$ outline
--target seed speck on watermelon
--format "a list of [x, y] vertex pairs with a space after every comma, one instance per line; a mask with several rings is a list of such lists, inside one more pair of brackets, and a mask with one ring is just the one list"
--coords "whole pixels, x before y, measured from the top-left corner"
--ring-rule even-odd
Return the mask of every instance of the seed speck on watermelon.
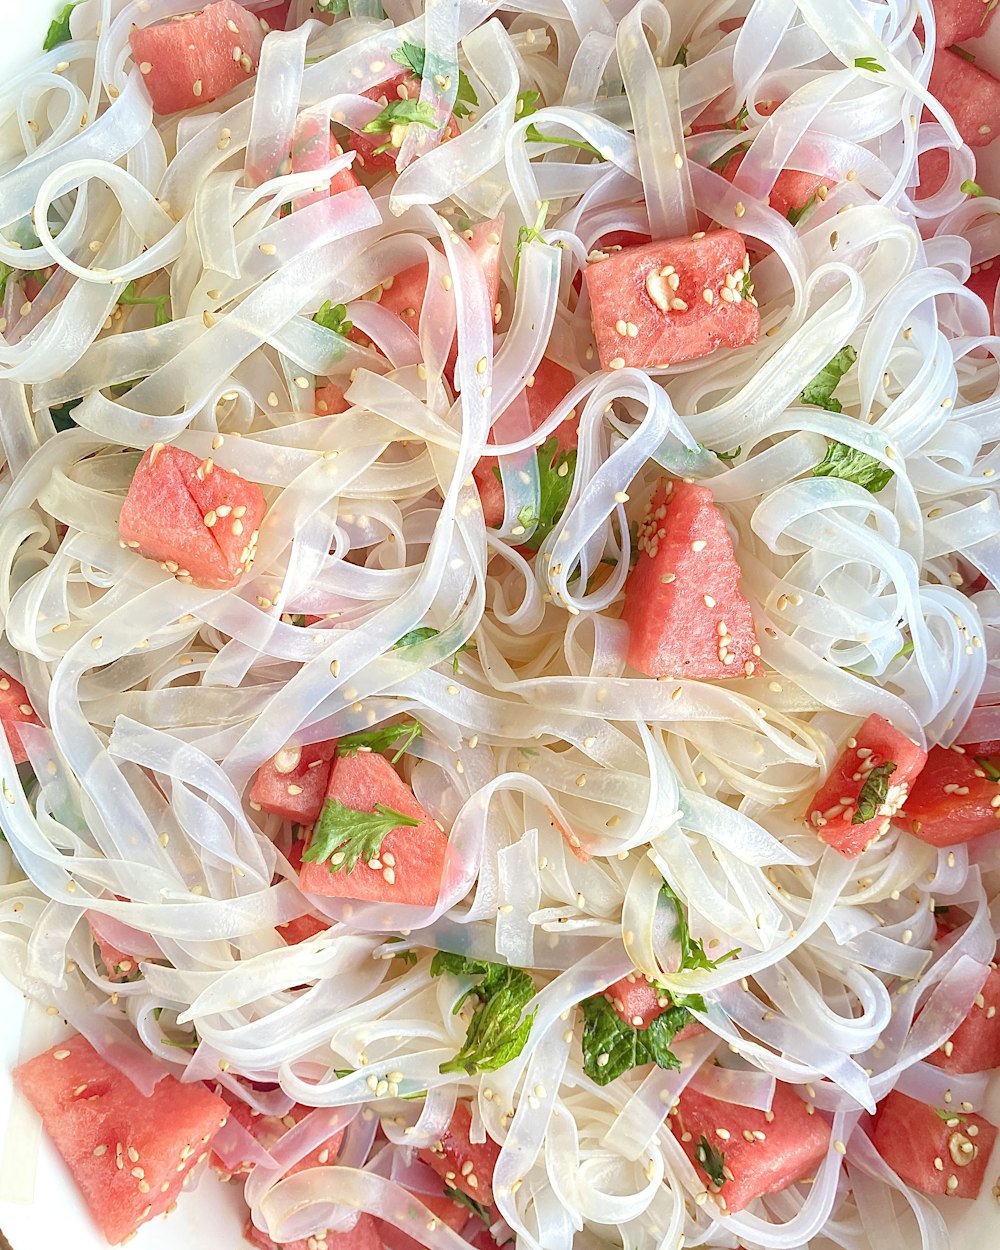
[[106, 1240], [115, 1246], [131, 1235], [139, 1226], [165, 1212], [175, 1202], [191, 1169], [206, 1157], [213, 1137], [228, 1118], [229, 1106], [200, 1083], [184, 1084], [166, 1074], [146, 1097], [126, 1077], [101, 1057], [84, 1037], [77, 1035], [14, 1069], [13, 1080], [40, 1114], [44, 1127], [65, 1161]]
[[501, 1147], [487, 1135], [484, 1143], [471, 1143], [472, 1114], [468, 1102], [459, 1101], [456, 1105], [451, 1121], [432, 1148], [418, 1150], [419, 1158], [441, 1176], [447, 1183], [488, 1208], [493, 1208], [493, 1175]]

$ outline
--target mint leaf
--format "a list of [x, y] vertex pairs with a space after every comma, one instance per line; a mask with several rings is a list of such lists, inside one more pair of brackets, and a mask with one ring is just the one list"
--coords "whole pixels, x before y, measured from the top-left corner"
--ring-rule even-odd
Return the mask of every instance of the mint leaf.
[[541, 232], [543, 228], [549, 205], [547, 201], [542, 201], [539, 205], [539, 211], [533, 226], [523, 226], [519, 228], [517, 237], [515, 257], [513, 265], [513, 280], [516, 289], [519, 275], [519, 268], [522, 249], [532, 241], [543, 241]]
[[347, 308], [343, 303], [334, 305], [331, 300], [326, 300], [312, 318], [313, 322], [318, 324], [338, 335], [345, 336], [353, 330], [353, 323], [346, 318]]
[[[400, 49], [392, 54], [392, 59], [407, 68], [418, 77], [423, 78], [425, 74], [426, 49], [418, 45], [404, 41]], [[457, 117], [464, 117], [470, 115], [471, 107], [478, 106], [478, 98], [466, 74], [459, 68], [457, 90], [452, 112]], [[444, 74], [439, 70], [435, 70], [435, 78], [445, 78]], [[440, 81], [435, 84], [442, 90], [446, 89]]]
[[519, 118], [529, 116], [533, 114], [537, 111], [537, 103], [540, 98], [540, 93], [536, 90], [526, 90], [519, 93], [516, 98], [515, 107], [515, 118]]
[[468, 1027], [465, 1042], [454, 1058], [440, 1065], [440, 1072], [461, 1072], [471, 1075], [481, 1071], [496, 1070], [518, 1056], [527, 1042], [536, 1012], [522, 1019], [523, 1011], [535, 996], [536, 988], [532, 977], [524, 970], [480, 960], [473, 960], [448, 952], [438, 952], [432, 960], [430, 971], [433, 977], [444, 973], [482, 977], [480, 986], [471, 988], [455, 1006], [456, 1014], [470, 995], [475, 995], [479, 1001]]
[[873, 819], [878, 815], [880, 809], [885, 802], [889, 786], [889, 778], [897, 767], [895, 762], [887, 761], [873, 768], [869, 773], [859, 793], [856, 809], [852, 817], [852, 824], [860, 824]]
[[[717, 959], [710, 959], [707, 955], [702, 941], [691, 937], [686, 911], [679, 897], [668, 882], [664, 881], [661, 887], [661, 894], [673, 905], [676, 915], [676, 936], [681, 949], [681, 956], [678, 972], [699, 969], [712, 971], [726, 961], [740, 953], [741, 948], [734, 948]], [[675, 1003], [682, 1001], [673, 995]]]
[[680, 1061], [669, 1048], [675, 1036], [692, 1018], [686, 1007], [673, 1006], [652, 1022], [647, 1029], [641, 1030], [624, 1021], [602, 994], [583, 1001], [584, 1026], [582, 1040], [584, 1070], [598, 1085], [606, 1085], [627, 1071], [647, 1063], [654, 1063], [665, 1069], [680, 1069]]
[[854, 482], [873, 494], [877, 493], [891, 481], [895, 471], [888, 468], [871, 455], [840, 442], [834, 441], [829, 444], [823, 460], [813, 468], [813, 475], [834, 477]]
[[51, 22], [42, 45], [45, 53], [66, 42], [71, 41], [73, 37], [70, 30], [70, 19], [72, 12], [84, 0], [72, 0], [72, 2], [65, 4], [61, 11]]
[[874, 73], [885, 72], [885, 67], [880, 64], [872, 56], [863, 56], [855, 59], [854, 66], [859, 69]]
[[57, 433], [75, 427], [76, 423], [70, 414], [82, 402], [82, 398], [68, 400], [62, 404], [49, 409], [51, 419]]
[[696, 1159], [716, 1187], [721, 1189], [727, 1178], [724, 1173], [725, 1157], [723, 1153], [719, 1151], [702, 1135], [695, 1151]]
[[856, 350], [849, 344], [839, 351], [800, 393], [800, 402], [838, 413], [842, 412], [842, 404], [834, 396], [834, 392], [843, 377], [853, 365], [857, 358]]
[[580, 139], [560, 137], [542, 134], [532, 122], [525, 130], [525, 138], [527, 142], [544, 143], [573, 147], [603, 159], [598, 149], [588, 142]]
[[310, 845], [303, 855], [303, 860], [315, 863], [329, 862], [330, 872], [352, 871], [360, 859], [367, 863], [377, 856], [383, 840], [390, 831], [398, 827], [417, 827], [420, 821], [382, 804], [376, 804], [373, 812], [366, 812], [348, 807], [335, 799], [327, 798], [314, 829]]
[[978, 183], [972, 180], [966, 179], [960, 185], [960, 189], [962, 193], [976, 197], [985, 195], [986, 193]]
[[338, 740], [337, 755], [354, 755], [361, 751], [381, 753], [398, 744], [398, 749], [390, 762], [395, 764], [417, 738], [422, 736], [422, 727], [417, 721], [413, 720], [346, 735]]

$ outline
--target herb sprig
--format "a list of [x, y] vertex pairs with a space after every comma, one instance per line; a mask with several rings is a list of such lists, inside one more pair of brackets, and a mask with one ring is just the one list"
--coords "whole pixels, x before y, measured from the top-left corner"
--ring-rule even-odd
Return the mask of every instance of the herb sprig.
[[889, 787], [889, 778], [897, 767], [895, 762], [887, 761], [871, 769], [859, 793], [856, 809], [852, 817], [852, 824], [860, 824], [876, 818], [886, 799]]
[[397, 749], [390, 762], [395, 764], [414, 742], [422, 736], [422, 726], [416, 720], [412, 720], [346, 735], [338, 740], [337, 751], [338, 756], [351, 756], [363, 751], [377, 753], [385, 752], [396, 745]]
[[331, 872], [351, 872], [360, 860], [367, 864], [377, 857], [383, 841], [389, 832], [398, 827], [418, 827], [419, 821], [381, 803], [376, 804], [372, 813], [351, 808], [334, 798], [327, 798], [313, 831], [310, 845], [303, 855], [303, 860], [314, 863], [327, 863]]
[[[407, 68], [418, 77], [422, 79], [426, 76], [426, 49], [419, 45], [404, 41], [400, 49], [392, 54], [392, 59]], [[452, 109], [454, 116], [463, 118], [469, 115], [472, 108], [478, 106], [478, 98], [465, 72], [459, 68], [456, 96]], [[446, 90], [450, 84], [441, 69], [433, 67], [434, 71], [434, 81], [441, 90]]]
[[598, 1084], [603, 1086], [637, 1066], [652, 1062], [663, 1069], [680, 1069], [680, 1061], [670, 1048], [677, 1033], [693, 1019], [687, 1007], [675, 1004], [651, 1022], [646, 1029], [638, 1029], [625, 1021], [603, 995], [596, 995], [583, 1001], [584, 1026], [582, 1035], [583, 1065], [585, 1073]]
[[499, 1069], [521, 1053], [529, 1037], [536, 1011], [522, 1018], [525, 1009], [535, 996], [536, 988], [531, 976], [522, 969], [439, 951], [432, 959], [430, 972], [433, 977], [447, 974], [479, 978], [479, 985], [471, 987], [456, 1003], [454, 1010], [456, 1015], [470, 996], [475, 996], [478, 1001], [468, 1027], [464, 1044], [454, 1057], [440, 1065], [441, 1073], [460, 1072], [468, 1074]]
[[50, 23], [43, 44], [43, 51], [47, 52], [64, 43], [71, 41], [73, 37], [70, 28], [70, 20], [73, 10], [81, 4], [84, 0], [73, 0], [69, 3], [66, 3], [59, 13]]

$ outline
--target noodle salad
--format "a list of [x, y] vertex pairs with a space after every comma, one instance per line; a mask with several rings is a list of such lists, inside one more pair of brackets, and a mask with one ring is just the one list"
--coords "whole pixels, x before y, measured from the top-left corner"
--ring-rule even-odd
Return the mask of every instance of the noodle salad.
[[998, 339], [992, 334], [1000, 203], [977, 183], [973, 147], [992, 139], [986, 75], [957, 41], [979, 36], [993, 5], [957, 36], [964, 0], [584, 0], [324, 0], [80, 1], [61, 10], [38, 57], [5, 86], [0, 201], [0, 720], [0, 971], [36, 1003], [37, 1054], [15, 1072], [111, 1244], [128, 1239], [209, 1168], [245, 1191], [250, 1242], [306, 1250], [665, 1248], [947, 1250], [950, 1212], [999, 1183], [986, 1090], [1000, 1053], [997, 891], [1000, 883], [1000, 560]]

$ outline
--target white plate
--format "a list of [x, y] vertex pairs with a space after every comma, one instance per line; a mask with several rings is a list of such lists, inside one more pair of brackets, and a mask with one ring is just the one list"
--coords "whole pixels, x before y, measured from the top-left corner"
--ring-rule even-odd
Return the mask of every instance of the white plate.
[[[6, 1150], [21, 1151], [28, 1169], [19, 1192], [0, 1192], [0, 1227], [15, 1250], [45, 1250], [49, 1245], [66, 1244], [81, 1250], [108, 1250], [63, 1162], [43, 1133], [38, 1144], [37, 1168], [31, 1168], [34, 1146], [29, 1134], [38, 1129], [32, 1113], [15, 1108], [15, 1132], [0, 1131], [0, 1158]], [[237, 1184], [224, 1185], [208, 1172], [193, 1193], [186, 1193], [172, 1216], [146, 1224], [130, 1246], [137, 1250], [174, 1250], [185, 1245], [197, 1248], [209, 1245], [227, 1250], [245, 1246], [241, 1234], [245, 1211]], [[39, 51], [51, 17], [61, 9], [63, 0], [45, 0], [37, 5], [29, 0], [0, 0], [0, 78], [8, 78]], [[979, 1245], [985, 1250], [1000, 1246], [1000, 1208], [990, 1192], [1000, 1170], [1000, 1148], [998, 1144], [978, 1202], [952, 1201], [939, 1203], [953, 1231], [955, 1247]], [[0, 1125], [7, 1126], [12, 1110], [12, 1090], [9, 1073], [18, 1060], [25, 1004], [21, 995], [0, 978]], [[967, 44], [985, 67], [1000, 75], [1000, 18], [988, 38]], [[1000, 191], [1000, 145], [999, 141], [981, 153], [982, 178], [988, 190]], [[994, 1081], [986, 1115], [1000, 1124], [1000, 1078]], [[31, 1049], [39, 1052], [58, 1040], [57, 1036], [44, 1037], [45, 1020], [37, 1020], [31, 1027], [39, 1043]], [[17, 1169], [8, 1169], [7, 1188], [18, 1188]], [[828, 0], [834, 6], [843, 0]]]

